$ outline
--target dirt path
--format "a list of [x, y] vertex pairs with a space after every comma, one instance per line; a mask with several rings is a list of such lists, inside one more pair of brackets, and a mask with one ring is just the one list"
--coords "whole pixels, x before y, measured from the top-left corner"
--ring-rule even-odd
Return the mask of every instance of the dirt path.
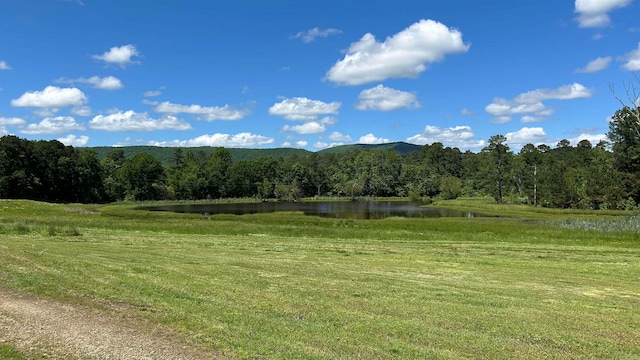
[[77, 305], [67, 305], [48, 300], [14, 295], [0, 290], [0, 344], [10, 345], [17, 350], [37, 359], [191, 359], [223, 359], [213, 352], [195, 347], [182, 341], [169, 331], [144, 320], [128, 318], [103, 311]]

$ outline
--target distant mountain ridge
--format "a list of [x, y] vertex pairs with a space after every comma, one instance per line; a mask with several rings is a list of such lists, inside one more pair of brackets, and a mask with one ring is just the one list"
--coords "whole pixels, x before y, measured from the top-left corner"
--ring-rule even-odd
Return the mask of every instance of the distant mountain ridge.
[[[307, 156], [313, 152], [304, 149], [292, 148], [271, 148], [259, 149], [237, 148], [226, 148], [230, 153], [233, 162], [247, 160], [251, 160], [260, 157], [271, 157], [277, 159], [290, 157], [294, 155], [301, 156]], [[140, 146], [128, 146], [118, 147], [98, 146], [85, 148], [96, 152], [99, 159], [105, 158], [108, 153], [115, 150], [123, 150], [126, 158], [130, 158], [139, 153], [147, 153], [154, 156], [164, 164], [169, 164], [174, 154], [174, 147]], [[331, 154], [336, 154], [358, 150], [394, 150], [401, 154], [406, 154], [415, 151], [419, 151], [422, 147], [418, 145], [411, 144], [403, 142], [392, 142], [394, 143], [376, 144], [361, 144], [341, 145], [316, 152], [320, 155]], [[217, 147], [202, 146], [204, 147], [195, 147], [183, 148], [183, 154], [190, 149], [194, 154], [202, 151], [209, 156]]]

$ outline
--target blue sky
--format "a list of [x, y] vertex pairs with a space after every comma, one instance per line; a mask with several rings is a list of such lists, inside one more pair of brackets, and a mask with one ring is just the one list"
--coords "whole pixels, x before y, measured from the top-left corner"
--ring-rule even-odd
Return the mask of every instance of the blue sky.
[[640, 1], [627, 0], [535, 1], [531, 0], [369, 1], [220, 0], [216, 1], [117, 0], [1, 0], [0, 5], [0, 135], [12, 134], [29, 139], [56, 139], [73, 146], [151, 145], [166, 146], [215, 146], [256, 148], [299, 147], [314, 151], [341, 144], [404, 141], [421, 145], [437, 142], [464, 150], [480, 151], [491, 135], [504, 134], [514, 151], [527, 143], [555, 145], [561, 139], [598, 141], [605, 138], [610, 116], [621, 106], [609, 90], [612, 84], [621, 98], [628, 102], [623, 85], [640, 72]]

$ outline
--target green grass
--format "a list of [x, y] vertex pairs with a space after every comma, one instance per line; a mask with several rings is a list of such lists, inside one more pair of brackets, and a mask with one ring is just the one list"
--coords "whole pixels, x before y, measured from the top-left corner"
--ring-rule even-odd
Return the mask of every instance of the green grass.
[[[438, 205], [471, 208], [508, 215], [501, 218], [390, 219], [371, 221], [328, 219], [294, 213], [206, 216], [136, 211], [130, 205], [88, 206], [54, 205], [25, 201], [0, 201], [0, 287], [70, 302], [88, 303], [94, 306], [112, 306], [176, 329], [187, 339], [239, 358], [318, 359], [530, 358], [611, 358], [640, 357], [640, 241], [636, 232], [614, 226], [604, 231], [563, 227], [566, 221], [595, 222], [620, 220], [619, 213], [575, 212], [492, 205], [489, 201], [467, 199]], [[69, 229], [50, 236], [48, 228]]]
[[3, 344], [0, 344], [0, 359], [5, 360], [19, 360], [28, 359], [26, 356], [11, 346]]

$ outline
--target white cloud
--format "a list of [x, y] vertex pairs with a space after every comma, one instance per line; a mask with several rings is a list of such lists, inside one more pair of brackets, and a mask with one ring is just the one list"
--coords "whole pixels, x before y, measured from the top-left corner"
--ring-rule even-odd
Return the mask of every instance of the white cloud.
[[187, 140], [175, 140], [167, 142], [153, 142], [149, 145], [159, 146], [180, 147], [195, 147], [202, 146], [225, 147], [238, 147], [242, 148], [247, 147], [253, 147], [265, 145], [273, 143], [275, 139], [246, 132], [245, 132], [233, 135], [216, 133], [212, 135], [203, 135], [193, 139]]
[[521, 118], [521, 122], [526, 123], [540, 122], [544, 120], [542, 118], [526, 115]]
[[130, 64], [139, 63], [131, 59], [134, 57], [139, 57], [140, 53], [135, 46], [130, 44], [122, 46], [109, 48], [111, 49], [101, 55], [93, 55], [92, 58], [103, 61], [109, 64], [113, 64], [125, 67]]
[[518, 149], [529, 143], [536, 145], [547, 143], [549, 140], [543, 128], [539, 127], [525, 127], [515, 132], [511, 132], [506, 134], [507, 142], [509, 146], [513, 148], [512, 150]]
[[360, 137], [357, 143], [362, 144], [378, 144], [389, 143], [390, 141], [389, 139], [383, 138], [379, 138], [374, 135], [371, 133], [368, 134]]
[[315, 41], [316, 38], [321, 37], [327, 37], [330, 35], [342, 34], [342, 30], [331, 28], [321, 30], [317, 27], [314, 28], [307, 31], [299, 32], [297, 34], [290, 37], [292, 39], [300, 38], [304, 43], [309, 43]]
[[307, 146], [308, 144], [308, 142], [304, 140], [299, 140], [301, 141], [296, 141], [293, 145], [291, 142], [287, 141], [281, 144], [281, 147], [289, 147], [303, 148]]
[[333, 114], [333, 115], [337, 114], [342, 103], [338, 102], [325, 103], [317, 100], [313, 100], [303, 97], [296, 97], [287, 99], [275, 104], [269, 108], [269, 114], [274, 115], [281, 116], [289, 120], [295, 120], [312, 121], [317, 119], [320, 115]]
[[292, 125], [294, 126], [287, 125], [283, 126], [280, 131], [283, 132], [295, 132], [299, 134], [315, 134], [324, 132], [326, 129], [325, 125], [321, 123], [316, 121], [311, 121], [313, 122], [308, 122], [301, 125]]
[[423, 133], [412, 136], [407, 139], [407, 142], [419, 145], [432, 144], [436, 142], [439, 142], [446, 146], [453, 147], [457, 147], [461, 149], [470, 149], [483, 147], [485, 144], [485, 140], [476, 140], [475, 135], [471, 127], [467, 126], [458, 126], [446, 128], [442, 128], [435, 126], [427, 125]]
[[403, 108], [412, 109], [420, 108], [420, 104], [416, 99], [416, 95], [412, 93], [402, 91], [386, 87], [380, 84], [373, 88], [363, 90], [359, 95], [358, 99], [361, 100], [354, 106], [359, 110], [370, 110], [391, 111]]
[[11, 105], [17, 107], [39, 107], [55, 109], [73, 105], [80, 106], [86, 103], [88, 99], [82, 91], [76, 88], [61, 88], [53, 86], [48, 86], [42, 91], [25, 92], [20, 98], [11, 100]]
[[2, 126], [0, 126], [0, 137], [7, 135], [11, 135], [10, 134], [6, 128]]
[[611, 56], [607, 57], [599, 57], [591, 61], [584, 67], [576, 70], [576, 72], [581, 73], [592, 73], [600, 71], [606, 69], [612, 61], [612, 57]]
[[601, 140], [607, 141], [608, 139], [607, 135], [605, 134], [581, 134], [575, 138], [569, 139], [572, 145], [575, 146], [581, 141], [584, 140], [588, 140], [592, 145], [593, 146], [597, 145]]
[[57, 113], [59, 109], [51, 108], [39, 108], [35, 110], [34, 111], [34, 115], [38, 116], [39, 117], [51, 117], [55, 115], [55, 113]]
[[147, 112], [139, 113], [130, 110], [125, 112], [120, 111], [109, 115], [99, 115], [95, 117], [90, 121], [89, 125], [92, 129], [108, 131], [138, 131], [173, 130], [187, 130], [191, 129], [190, 124], [169, 114], [158, 119], [154, 119], [148, 116]]
[[145, 97], [154, 97], [159, 96], [163, 93], [161, 91], [157, 90], [150, 90], [152, 91], [147, 91], [142, 95]]
[[221, 107], [204, 107], [200, 105], [185, 105], [175, 104], [168, 102], [162, 102], [153, 110], [156, 112], [170, 114], [176, 114], [183, 113], [196, 115], [199, 120], [213, 121], [216, 120], [239, 120], [249, 115], [251, 111], [247, 109], [237, 109], [228, 105]]
[[640, 69], [640, 44], [639, 42], [638, 47], [638, 48], [624, 55], [621, 59], [627, 62], [622, 66], [624, 70], [632, 71], [639, 71]]
[[345, 144], [341, 142], [331, 143], [319, 142], [321, 141], [317, 142], [313, 145], [314, 148], [319, 150], [334, 147], [343, 145]]
[[565, 85], [555, 89], [538, 89], [518, 95], [514, 100], [517, 104], [531, 104], [550, 99], [564, 100], [568, 100], [582, 98], [589, 98], [592, 94], [590, 90], [589, 90], [581, 84], [577, 83], [572, 83], [574, 84]]
[[0, 61], [0, 70], [9, 70], [12, 68], [5, 62], [7, 61]]
[[26, 121], [24, 119], [15, 117], [8, 118], [6, 117], [0, 117], [0, 126], [21, 126], [25, 125]]
[[58, 83], [71, 84], [82, 83], [91, 85], [92, 87], [105, 90], [116, 90], [120, 89], [124, 87], [122, 83], [119, 79], [112, 76], [107, 76], [102, 78], [98, 76], [93, 76], [89, 78], [81, 78], [71, 79], [61, 78], [55, 81]]
[[327, 138], [327, 139], [338, 142], [352, 142], [352, 140], [350, 136], [341, 134], [340, 132], [332, 132]]
[[437, 21], [423, 19], [400, 32], [388, 38], [383, 42], [378, 42], [372, 33], [365, 34], [360, 40], [351, 44], [344, 58], [336, 62], [326, 75], [327, 80], [344, 85], [356, 85], [393, 78], [414, 78], [427, 69], [427, 64], [442, 61], [447, 54], [468, 52], [470, 45], [463, 43], [462, 34], [458, 30], [452, 29]]
[[539, 102], [531, 104], [527, 104], [517, 103], [515, 100], [511, 101], [501, 98], [495, 98], [493, 103], [486, 106], [485, 110], [492, 115], [496, 116], [498, 117], [491, 122], [498, 123], [504, 123], [511, 120], [510, 116], [516, 114], [527, 114], [550, 115], [553, 111], [545, 106], [543, 103]]
[[75, 135], [71, 134], [70, 135], [60, 138], [56, 139], [65, 145], [69, 146], [78, 147], [83, 147], [87, 145], [89, 140], [89, 137], [84, 135], [77, 137]]
[[531, 114], [539, 116], [544, 116], [552, 114], [553, 110], [544, 105], [541, 101], [548, 100], [568, 100], [591, 97], [592, 92], [581, 84], [577, 83], [565, 85], [555, 89], [538, 89], [520, 94], [510, 101], [503, 98], [495, 98], [493, 102], [485, 107], [486, 112], [497, 117], [491, 122], [498, 123], [504, 123], [510, 121], [510, 116], [518, 114]]
[[71, 109], [71, 113], [78, 116], [91, 116], [92, 112], [90, 107], [86, 106], [76, 106]]
[[65, 116], [60, 116], [52, 118], [47, 118], [43, 119], [40, 123], [36, 124], [29, 124], [26, 129], [20, 132], [26, 134], [57, 134], [72, 131], [78, 131], [85, 130], [85, 127], [82, 125], [77, 123], [73, 117]]
[[586, 28], [587, 27], [604, 27], [610, 25], [611, 21], [608, 14], [611, 11], [617, 8], [622, 8], [631, 3], [631, 0], [575, 0], [575, 12], [579, 14], [577, 18], [580, 27]]

